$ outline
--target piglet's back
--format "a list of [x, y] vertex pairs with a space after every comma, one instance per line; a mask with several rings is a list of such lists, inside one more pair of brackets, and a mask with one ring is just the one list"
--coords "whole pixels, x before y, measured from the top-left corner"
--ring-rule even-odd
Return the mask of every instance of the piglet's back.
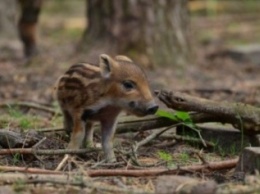
[[100, 83], [101, 77], [100, 68], [99, 66], [87, 63], [79, 63], [74, 65], [73, 65], [66, 71], [64, 75], [59, 78], [58, 82], [55, 87], [56, 91], [57, 98], [62, 108], [67, 108], [71, 107], [74, 108], [78, 108], [82, 106], [87, 106], [93, 104], [99, 97], [102, 91], [102, 87]]

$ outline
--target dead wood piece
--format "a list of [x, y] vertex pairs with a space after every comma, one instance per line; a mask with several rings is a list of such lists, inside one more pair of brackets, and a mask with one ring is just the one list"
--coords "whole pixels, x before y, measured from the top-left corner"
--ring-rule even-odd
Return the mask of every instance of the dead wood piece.
[[194, 179], [196, 178], [192, 178], [181, 176], [161, 176], [156, 179], [155, 193], [173, 194], [176, 193], [195, 194], [202, 194], [200, 193], [207, 194], [211, 194], [215, 193], [217, 189], [217, 185], [215, 181], [207, 180], [209, 181]]
[[[129, 120], [125, 121], [124, 118], [119, 118], [119, 121], [117, 127], [116, 133], [119, 133], [136, 132], [161, 128], [163, 127], [167, 127], [178, 124], [181, 124], [181, 122], [174, 120], [169, 119], [167, 118], [159, 117], [155, 115], [151, 116], [142, 118], [133, 117], [129, 117]], [[191, 119], [195, 124], [209, 122], [226, 122], [226, 118], [218, 116], [205, 113], [193, 113], [191, 114], [190, 115]]]
[[240, 103], [236, 103], [218, 102], [201, 98], [195, 97], [185, 94], [179, 92], [175, 92], [161, 91], [158, 95], [159, 99], [163, 102], [170, 108], [178, 110], [187, 111], [194, 111], [209, 114], [215, 115], [216, 117], [220, 117], [225, 118], [226, 122], [233, 124], [236, 127], [241, 130], [244, 130], [245, 133], [250, 134], [260, 133], [260, 108], [255, 107], [250, 105]]
[[0, 142], [1, 146], [6, 148], [8, 147], [12, 148], [23, 145], [24, 139], [21, 135], [21, 134], [11, 131], [2, 129], [0, 131]]
[[0, 131], [0, 145], [5, 148], [7, 148], [22, 147], [20, 146], [26, 147], [34, 144], [42, 138], [40, 135], [34, 132], [30, 132], [30, 130], [25, 136], [24, 134], [13, 131], [2, 129]]
[[256, 173], [256, 171], [260, 172], [260, 147], [246, 147], [243, 151], [241, 155], [238, 163], [236, 167], [236, 172], [243, 172], [247, 174], [250, 173], [248, 174]]
[[1, 173], [0, 180], [0, 182], [4, 182], [6, 184], [13, 184], [17, 182], [18, 181], [23, 181], [24, 184], [44, 184], [63, 185], [67, 185], [76, 186], [82, 188], [89, 188], [94, 189], [97, 193], [102, 192], [128, 193], [139, 194], [151, 194], [151, 192], [143, 190], [138, 189], [120, 188], [106, 184], [102, 182], [95, 181], [95, 182], [88, 177], [86, 176], [74, 174], [50, 174], [52, 175], [47, 174], [43, 174], [39, 173], [40, 174], [31, 175], [19, 173]]
[[157, 116], [147, 116], [149, 117], [140, 118], [136, 117], [120, 118], [118, 123], [116, 133], [136, 132], [147, 130], [160, 128], [163, 127], [167, 127], [176, 124], [180, 123], [166, 118], [161, 118]]

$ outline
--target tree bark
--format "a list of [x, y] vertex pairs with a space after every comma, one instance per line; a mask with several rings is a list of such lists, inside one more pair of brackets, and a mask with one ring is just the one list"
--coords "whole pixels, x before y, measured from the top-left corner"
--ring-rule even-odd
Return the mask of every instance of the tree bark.
[[19, 35], [21, 40], [22, 40], [24, 48], [24, 54], [26, 57], [30, 57], [36, 55], [38, 52], [36, 44], [36, 27], [40, 12], [42, 4], [42, 0], [19, 0], [19, 2], [21, 6], [21, 14], [18, 25]]
[[7, 56], [11, 55], [22, 48], [22, 46], [19, 41], [16, 25], [15, 21], [16, 9], [16, 1], [14, 0], [1, 0], [0, 3], [0, 50], [1, 48], [0, 56], [1, 58], [5, 58]]
[[83, 37], [83, 44], [86, 45], [100, 43], [110, 52], [127, 54], [131, 57], [138, 58], [141, 63], [145, 65], [149, 65], [153, 64], [160, 65], [172, 65], [177, 63], [182, 64], [188, 60], [190, 54], [189, 35], [189, 16], [187, 8], [187, 0], [177, 0], [173, 1], [167, 0], [142, 0], [134, 1], [126, 0], [122, 1], [94, 0], [89, 0], [87, 7], [88, 26]]
[[17, 36], [15, 22], [16, 3], [16, 1], [14, 0], [2, 0], [0, 3], [0, 33], [1, 37], [4, 36], [7, 38], [12, 38], [16, 36]]

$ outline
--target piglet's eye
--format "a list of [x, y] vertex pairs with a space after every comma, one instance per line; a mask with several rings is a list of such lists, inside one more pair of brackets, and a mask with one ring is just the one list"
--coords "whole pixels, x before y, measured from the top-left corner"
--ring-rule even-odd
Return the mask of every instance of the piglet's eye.
[[135, 88], [136, 86], [136, 85], [133, 81], [129, 80], [125, 81], [122, 82], [123, 87], [127, 90], [131, 90]]

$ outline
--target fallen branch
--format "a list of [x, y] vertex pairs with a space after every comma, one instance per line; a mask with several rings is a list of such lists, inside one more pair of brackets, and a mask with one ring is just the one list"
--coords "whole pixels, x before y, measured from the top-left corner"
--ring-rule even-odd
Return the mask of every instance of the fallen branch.
[[[186, 166], [168, 170], [166, 169], [154, 169], [138, 170], [116, 169], [109, 169], [91, 170], [87, 170], [86, 172], [90, 177], [109, 176], [117, 176], [138, 177], [153, 176], [166, 175], [170, 175], [181, 174], [189, 172], [199, 172], [209, 170], [220, 170], [234, 168], [238, 162], [238, 158], [234, 159], [224, 161], [214, 162], [213, 162], [205, 164]], [[0, 166], [0, 171], [7, 172], [7, 171], [12, 172], [18, 172], [29, 173], [36, 174], [34, 173], [45, 174], [60, 174], [63, 172], [47, 170], [35, 168], [16, 167], [8, 166]]]
[[[120, 134], [121, 133], [136, 132], [156, 129], [164, 127], [168, 127], [172, 125], [181, 124], [181, 122], [180, 122], [166, 118], [155, 116], [157, 115], [153, 115], [151, 116], [143, 117], [143, 118], [131, 116], [124, 117], [120, 117], [118, 123], [116, 131], [116, 133]], [[196, 124], [208, 122], [216, 122], [229, 123], [229, 120], [225, 117], [218, 116], [205, 113], [191, 113], [190, 116], [194, 124], [195, 123]], [[53, 132], [64, 131], [63, 127], [54, 127], [56, 128], [37, 129], [34, 130], [41, 132]], [[95, 125], [94, 126], [95, 130], [99, 130], [99, 125], [97, 124]]]
[[52, 114], [57, 114], [58, 112], [54, 109], [49, 107], [34, 103], [30, 102], [9, 102], [5, 103], [0, 103], [0, 108], [8, 108], [16, 106], [23, 107], [32, 108], [38, 110], [44, 111]]
[[[148, 116], [143, 118], [135, 117], [131, 116], [119, 118], [119, 121], [117, 126], [116, 133], [120, 134], [121, 133], [136, 132], [148, 130], [159, 129], [157, 128], [167, 127], [178, 124], [182, 124], [182, 122], [177, 121], [162, 117], [159, 117], [155, 115], [151, 115], [153, 116]], [[230, 123], [230, 121], [228, 118], [221, 116], [214, 115], [206, 113], [192, 113], [191, 112], [190, 117], [194, 124], [196, 124], [208, 122], [213, 122]], [[98, 127], [96, 124], [95, 129], [98, 129], [99, 125]]]
[[153, 176], [166, 175], [170, 175], [181, 174], [189, 172], [197, 172], [209, 170], [220, 170], [234, 168], [238, 162], [238, 158], [234, 159], [224, 161], [216, 162], [212, 162], [207, 164], [195, 165], [187, 166], [169, 170], [161, 169], [157, 169], [137, 170], [130, 170], [112, 169], [92, 170], [88, 170], [87, 173], [90, 177], [107, 176], [125, 176], [136, 177]]
[[97, 152], [101, 150], [97, 148], [77, 149], [66, 149], [48, 150], [46, 148], [46, 150], [31, 148], [16, 148], [12, 149], [0, 149], [0, 155], [15, 154], [26, 154], [43, 155], [56, 155], [73, 154], [85, 154], [95, 152]]
[[228, 123], [232, 124], [239, 129], [244, 131], [245, 133], [250, 134], [260, 133], [260, 108], [255, 107], [250, 105], [239, 103], [218, 102], [201, 98], [195, 97], [185, 94], [177, 92], [172, 92], [162, 91], [158, 93], [159, 99], [163, 102], [170, 108], [178, 110], [187, 111], [194, 111], [206, 114], [210, 114], [218, 118], [222, 118]]
[[[8, 166], [0, 166], [0, 171], [3, 172], [19, 172], [31, 174], [52, 174], [50, 175], [58, 174], [62, 174], [62, 172], [55, 171], [42, 169], [38, 168], [30, 168], [24, 167]], [[1, 174], [0, 178], [1, 178], [3, 174]]]

